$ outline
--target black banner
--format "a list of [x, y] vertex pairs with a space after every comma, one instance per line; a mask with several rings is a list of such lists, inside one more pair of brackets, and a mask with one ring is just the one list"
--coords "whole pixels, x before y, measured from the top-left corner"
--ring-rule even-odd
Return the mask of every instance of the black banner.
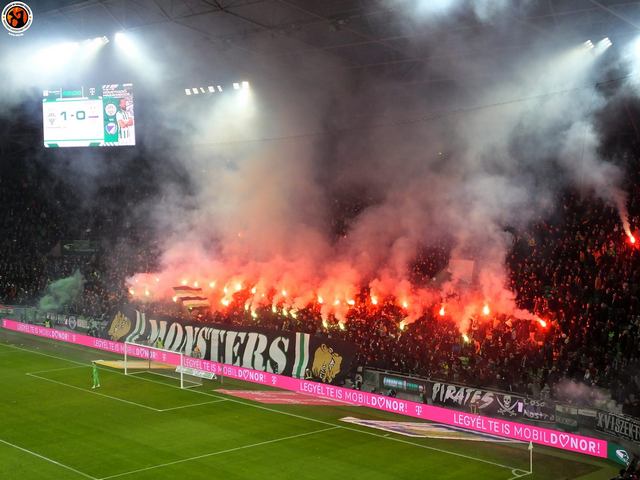
[[93, 255], [99, 251], [99, 244], [97, 241], [89, 240], [66, 240], [62, 242], [61, 249], [63, 255]]
[[381, 388], [386, 388], [418, 395], [425, 395], [429, 389], [426, 381], [408, 377], [392, 375], [384, 373], [386, 374], [381, 374]]
[[82, 315], [62, 314], [51, 312], [43, 312], [42, 315], [43, 319], [49, 320], [56, 328], [60, 328], [77, 331], [91, 335], [102, 330], [106, 323], [106, 320], [104, 321], [88, 317]]
[[564, 430], [573, 432], [578, 430], [579, 423], [578, 408], [573, 406], [561, 405], [556, 405], [555, 411], [556, 413], [556, 426]]
[[467, 409], [471, 409], [472, 405], [476, 407], [481, 415], [500, 416], [508, 418], [523, 418], [538, 421], [554, 422], [555, 418], [555, 405], [548, 401], [531, 399], [526, 397], [487, 390], [444, 383], [428, 381], [430, 392], [429, 397], [433, 404]]
[[352, 344], [324, 336], [292, 332], [274, 331], [257, 328], [212, 324], [189, 323], [155, 315], [152, 317], [131, 307], [126, 307], [115, 315], [109, 324], [108, 335], [112, 341], [125, 341], [155, 345], [160, 338], [163, 348], [183, 352], [189, 356], [197, 346], [203, 359], [299, 378], [307, 377], [327, 383], [341, 384], [349, 370], [356, 351]]
[[596, 428], [597, 430], [617, 437], [635, 442], [640, 442], [640, 419], [619, 414], [612, 413], [604, 411], [597, 411], [597, 419]]

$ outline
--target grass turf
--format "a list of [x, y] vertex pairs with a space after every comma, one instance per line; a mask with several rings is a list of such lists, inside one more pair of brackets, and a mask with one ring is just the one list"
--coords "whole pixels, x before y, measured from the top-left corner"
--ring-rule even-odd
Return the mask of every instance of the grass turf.
[[206, 382], [196, 389], [179, 390], [177, 381], [151, 375], [125, 376], [119, 371], [101, 367], [101, 389], [91, 390], [91, 360], [117, 358], [107, 353], [0, 330], [0, 400], [2, 419], [0, 423], [0, 479], [107, 479], [142, 480], [149, 479], [272, 478], [295, 479], [341, 478], [394, 479], [402, 478], [467, 479], [471, 478], [504, 480], [514, 478], [556, 480], [569, 479], [609, 479], [617, 470], [608, 462], [540, 447], [534, 449], [534, 475], [523, 475], [530, 465], [526, 445], [413, 438], [343, 423], [338, 420], [346, 416], [363, 418], [407, 421], [411, 419], [361, 407], [333, 406], [266, 405], [217, 393], [216, 388], [261, 389], [265, 387], [224, 379], [222, 387], [219, 382]]

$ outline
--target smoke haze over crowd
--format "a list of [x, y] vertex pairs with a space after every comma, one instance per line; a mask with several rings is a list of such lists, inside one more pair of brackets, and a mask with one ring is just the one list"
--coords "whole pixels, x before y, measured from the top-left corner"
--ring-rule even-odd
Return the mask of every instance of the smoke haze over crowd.
[[[395, 41], [421, 61], [402, 78], [347, 68], [341, 59], [326, 52], [311, 52], [313, 68], [283, 71], [258, 62], [251, 89], [206, 105], [185, 106], [182, 99], [168, 99], [162, 108], [170, 115], [158, 115], [159, 137], [170, 132], [169, 149], [150, 149], [158, 158], [158, 195], [131, 210], [150, 218], [161, 253], [158, 272], [141, 272], [129, 280], [135, 296], [144, 299], [170, 299], [177, 284], [197, 287], [220, 311], [236, 301], [252, 312], [260, 305], [296, 310], [313, 304], [327, 317], [345, 320], [354, 303], [391, 301], [403, 309], [406, 323], [441, 305], [465, 330], [467, 321], [487, 304], [493, 311], [534, 319], [534, 312], [519, 311], [509, 287], [505, 259], [517, 233], [535, 219], [553, 214], [558, 192], [569, 186], [618, 208], [627, 235], [632, 235], [626, 212], [624, 174], [601, 149], [602, 124], [595, 120], [608, 96], [635, 94], [632, 82], [619, 81], [607, 89], [601, 85], [634, 70], [628, 58], [599, 44], [589, 50], [580, 36], [562, 28], [535, 42], [514, 18], [527, 12], [535, 2], [481, 1], [380, 1], [375, 8], [389, 9], [390, 21], [401, 26], [403, 38], [384, 42], [392, 48]], [[430, 274], [417, 279], [413, 269], [425, 248], [444, 250], [451, 275]], [[157, 71], [197, 72], [193, 59], [181, 59], [178, 46], [154, 57]], [[84, 172], [99, 178], [104, 171]], [[12, 81], [24, 84], [24, 77]]]

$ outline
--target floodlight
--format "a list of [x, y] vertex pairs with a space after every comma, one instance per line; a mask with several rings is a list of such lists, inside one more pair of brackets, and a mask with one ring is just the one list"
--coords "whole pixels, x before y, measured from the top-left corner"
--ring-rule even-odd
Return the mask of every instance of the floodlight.
[[594, 47], [594, 45], [592, 41], [590, 40], [586, 40], [588, 41], [584, 42], [584, 46], [588, 49], [593, 49]]
[[250, 87], [250, 85], [248, 81], [243, 81], [241, 84], [242, 88], [245, 89], [249, 89]]
[[206, 90], [202, 87], [200, 87], [200, 92], [204, 94], [205, 92], [206, 94]]
[[223, 90], [221, 86], [219, 85], [217, 85], [217, 88], [219, 92], [222, 92]]
[[236, 82], [234, 82], [233, 85], [233, 89], [235, 90], [239, 90], [240, 88], [240, 84]]
[[186, 88], [185, 91], [185, 95], [189, 96], [190, 94], [191, 96], [191, 90], [188, 88]]
[[120, 45], [124, 45], [127, 44], [128, 40], [126, 34], [123, 32], [117, 32], [114, 37], [115, 42]]
[[108, 37], [104, 36], [100, 36], [102, 37], [97, 37], [92, 39], [91, 42], [96, 45], [98, 46], [103, 45], [105, 45], [110, 42], [109, 41]]
[[194, 94], [196, 95], [199, 94], [199, 92], [197, 88], [192, 88], [193, 95]]
[[215, 88], [212, 86], [208, 86], [208, 91], [211, 93], [215, 93]]

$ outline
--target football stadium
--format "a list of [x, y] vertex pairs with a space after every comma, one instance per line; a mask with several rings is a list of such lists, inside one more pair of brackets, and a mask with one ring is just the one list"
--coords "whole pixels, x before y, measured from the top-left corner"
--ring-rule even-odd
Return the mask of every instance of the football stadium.
[[639, 480], [640, 474], [640, 17], [638, 0], [37, 0], [0, 2], [0, 233], [0, 479], [334, 479]]

